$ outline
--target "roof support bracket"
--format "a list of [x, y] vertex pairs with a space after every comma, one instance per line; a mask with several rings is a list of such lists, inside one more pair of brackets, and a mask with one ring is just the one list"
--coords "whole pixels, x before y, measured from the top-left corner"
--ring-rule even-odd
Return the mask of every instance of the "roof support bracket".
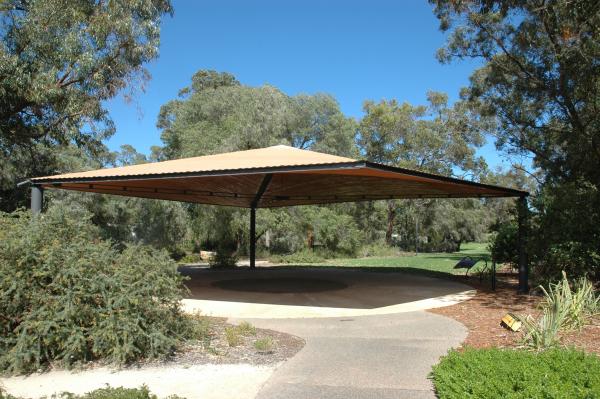
[[273, 174], [268, 173], [270, 174], [265, 174], [265, 175], [253, 200], [251, 203], [251, 208], [256, 208], [265, 191], [266, 191], [272, 179], [273, 175]]

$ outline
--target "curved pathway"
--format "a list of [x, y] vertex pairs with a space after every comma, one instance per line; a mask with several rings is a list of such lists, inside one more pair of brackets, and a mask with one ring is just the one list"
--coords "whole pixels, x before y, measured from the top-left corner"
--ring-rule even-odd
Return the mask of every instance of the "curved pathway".
[[286, 332], [306, 339], [306, 345], [297, 355], [279, 367], [262, 388], [256, 397], [260, 399], [320, 399], [417, 398], [435, 398], [431, 382], [428, 378], [431, 368], [450, 348], [458, 346], [467, 335], [467, 329], [461, 324], [448, 318], [423, 311], [393, 314], [337, 318], [289, 319], [235, 319], [231, 322], [247, 320], [256, 326]]

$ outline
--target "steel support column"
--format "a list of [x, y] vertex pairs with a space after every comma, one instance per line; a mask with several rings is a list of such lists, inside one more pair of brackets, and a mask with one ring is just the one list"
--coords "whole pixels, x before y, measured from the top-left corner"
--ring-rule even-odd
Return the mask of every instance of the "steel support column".
[[43, 203], [43, 188], [35, 184], [31, 186], [31, 211], [33, 215], [37, 215], [38, 214], [42, 211]]
[[518, 277], [519, 283], [518, 288], [518, 292], [522, 294], [527, 294], [529, 291], [529, 284], [528, 280], [529, 274], [529, 268], [526, 248], [527, 244], [527, 215], [528, 213], [527, 200], [526, 196], [520, 196], [518, 202], [518, 239], [519, 265], [519, 273]]
[[255, 226], [256, 222], [256, 208], [252, 207], [250, 210], [250, 249], [249, 253], [250, 259], [250, 268], [255, 268], [256, 245], [256, 230]]
[[255, 268], [256, 248], [256, 209], [260, 200], [267, 189], [270, 183], [273, 176], [272, 174], [265, 174], [260, 186], [251, 204], [250, 213], [250, 234], [249, 238], [250, 242], [249, 254], [250, 258], [249, 262], [251, 270]]

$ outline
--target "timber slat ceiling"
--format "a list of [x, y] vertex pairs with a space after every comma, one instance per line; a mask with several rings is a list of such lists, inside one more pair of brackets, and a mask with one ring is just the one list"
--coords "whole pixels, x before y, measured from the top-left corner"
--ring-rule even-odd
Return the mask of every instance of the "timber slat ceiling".
[[466, 198], [489, 197], [514, 197], [528, 195], [524, 191], [478, 183], [383, 165], [283, 146], [276, 146], [267, 148], [144, 164], [43, 177], [31, 179], [32, 183], [44, 187], [118, 195], [250, 208], [266, 176], [271, 176], [265, 191], [256, 203], [257, 207], [275, 207], [399, 198]]

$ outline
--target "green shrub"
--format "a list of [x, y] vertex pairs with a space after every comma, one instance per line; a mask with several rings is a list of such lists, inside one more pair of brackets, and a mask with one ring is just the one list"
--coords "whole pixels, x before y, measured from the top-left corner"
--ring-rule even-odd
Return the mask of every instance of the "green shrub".
[[534, 352], [515, 350], [487, 349], [467, 349], [461, 352], [452, 351], [433, 367], [432, 376], [435, 388], [440, 399], [490, 398], [524, 398], [531, 399], [568, 398], [572, 399], [583, 398], [598, 398], [600, 394], [600, 358], [595, 355], [589, 355], [578, 351], [562, 349], [554, 349], [541, 352]]
[[260, 352], [267, 353], [272, 351], [274, 347], [275, 343], [273, 339], [274, 338], [267, 336], [269, 337], [262, 338], [255, 341], [254, 344], [255, 349]]
[[291, 254], [281, 255], [271, 255], [271, 261], [275, 263], [302, 264], [322, 263], [326, 259], [318, 253], [310, 249], [304, 249], [297, 252]]
[[209, 262], [210, 268], [235, 268], [238, 261], [238, 257], [234, 249], [228, 245], [224, 244], [217, 247], [216, 252], [214, 256], [210, 258]]
[[142, 246], [128, 246], [120, 253], [110, 243], [99, 238], [99, 232], [89, 221], [90, 215], [80, 210], [69, 210], [55, 207], [38, 217], [31, 218], [29, 212], [0, 213], [0, 305], [2, 312], [0, 319], [0, 369], [12, 372], [24, 372], [34, 370], [53, 362], [67, 366], [77, 363], [101, 358], [110, 362], [123, 363], [142, 358], [164, 357], [170, 354], [181, 340], [194, 334], [194, 323], [181, 312], [180, 303], [183, 292], [182, 278], [167, 253]]
[[246, 321], [244, 321], [238, 325], [237, 328], [241, 335], [246, 336], [252, 336], [256, 335], [256, 329], [253, 325]]
[[557, 345], [560, 341], [560, 331], [565, 322], [567, 316], [566, 309], [556, 304], [552, 306], [544, 307], [540, 316], [536, 319], [529, 315], [524, 317], [518, 316], [522, 322], [526, 332], [523, 341], [525, 345], [535, 349], [546, 349]]
[[540, 286], [545, 298], [541, 303], [541, 315], [536, 321], [532, 316], [520, 317], [526, 330], [524, 340], [527, 345], [537, 349], [547, 348], [558, 344], [560, 340], [560, 332], [566, 330], [579, 329], [586, 323], [588, 319], [599, 311], [600, 303], [600, 298], [596, 296], [593, 285], [586, 277], [581, 277], [571, 284], [567, 278], [566, 273], [563, 271], [561, 280], [557, 283], [549, 285], [547, 290]]
[[238, 345], [242, 344], [243, 340], [243, 337], [238, 328], [234, 327], [226, 327], [225, 330], [225, 335], [227, 342], [230, 347], [238, 346]]
[[201, 263], [203, 261], [201, 258], [199, 253], [188, 253], [178, 260], [178, 263], [187, 264]]
[[358, 255], [362, 257], [376, 257], [395, 256], [399, 256], [400, 254], [398, 247], [388, 245], [384, 243], [376, 243], [374, 244], [366, 245], [360, 248]]
[[564, 321], [563, 328], [568, 329], [574, 329], [581, 328], [591, 316], [597, 312], [598, 300], [595, 293], [593, 284], [586, 277], [580, 277], [571, 284], [567, 278], [566, 274], [563, 270], [561, 280], [555, 284], [550, 284], [547, 291], [544, 287], [541, 287], [545, 297], [544, 305], [553, 307], [556, 303], [560, 307], [565, 308], [566, 317]]
[[0, 399], [20, 399], [3, 391], [1, 387], [0, 390]]
[[214, 211], [214, 216], [213, 224], [209, 227], [214, 235], [213, 238], [216, 242], [215, 255], [209, 261], [211, 268], [232, 268], [236, 266], [238, 259], [238, 238], [236, 234], [235, 224], [237, 220], [236, 215], [238, 211], [228, 208], [217, 207]]
[[493, 262], [510, 264], [513, 268], [517, 266], [519, 260], [518, 227], [516, 223], [512, 222], [501, 225], [496, 233], [492, 236], [492, 240], [489, 246], [490, 252]]
[[562, 243], [553, 245], [544, 252], [544, 254], [538, 261], [534, 262], [533, 269], [536, 280], [543, 283], [554, 280], [560, 279], [560, 274], [563, 270], [571, 276], [585, 276], [587, 275], [596, 281], [600, 280], [600, 254], [596, 247], [585, 245], [579, 242], [564, 242]]
[[[82, 395], [76, 395], [71, 393], [65, 392], [58, 395], [53, 395], [52, 399], [159, 399], [156, 395], [152, 394], [146, 386], [138, 388], [108, 387], [95, 390]], [[5, 394], [0, 388], [0, 399], [20, 399], [11, 395]], [[174, 395], [167, 397], [167, 399], [184, 399]]]

